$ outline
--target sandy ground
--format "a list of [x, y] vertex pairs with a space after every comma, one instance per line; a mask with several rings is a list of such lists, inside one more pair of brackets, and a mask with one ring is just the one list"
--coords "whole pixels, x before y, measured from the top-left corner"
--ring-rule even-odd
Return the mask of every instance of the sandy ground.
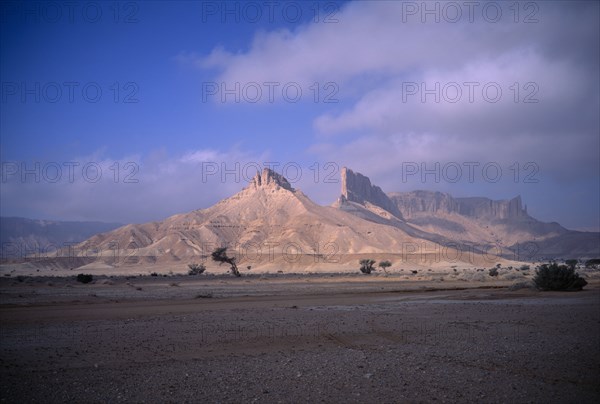
[[600, 282], [592, 279], [582, 292], [539, 292], [528, 289], [510, 290], [506, 279], [487, 282], [444, 281], [410, 281], [392, 276], [295, 276], [218, 277], [183, 277], [103, 278], [85, 286], [69, 279], [48, 278], [0, 279], [0, 401], [5, 402], [460, 402], [600, 402]]

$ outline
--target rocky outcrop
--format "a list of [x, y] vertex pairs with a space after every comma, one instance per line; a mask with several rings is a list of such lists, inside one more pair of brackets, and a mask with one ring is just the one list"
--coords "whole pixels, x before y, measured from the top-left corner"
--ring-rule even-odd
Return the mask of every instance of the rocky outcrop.
[[360, 173], [356, 173], [344, 166], [341, 171], [341, 193], [340, 202], [349, 201], [358, 203], [363, 205], [368, 202], [381, 208], [390, 213], [398, 218], [402, 218], [402, 214], [396, 205], [378, 186], [372, 185], [368, 177], [364, 176]]
[[493, 200], [481, 197], [461, 198], [457, 198], [456, 200], [459, 206], [459, 214], [466, 216], [476, 218], [510, 219], [514, 219], [528, 216], [527, 211], [522, 205], [521, 197], [519, 196], [509, 200]]
[[290, 191], [294, 191], [287, 179], [281, 175], [272, 170], [268, 168], [264, 168], [261, 174], [257, 172], [250, 185], [250, 186], [255, 188], [266, 187], [280, 187]]
[[401, 212], [403, 216], [407, 219], [419, 214], [425, 213], [436, 214], [440, 212], [447, 213], [459, 213], [459, 204], [453, 197], [446, 193], [426, 191], [411, 191], [413, 192], [395, 193], [389, 193], [390, 198]]
[[454, 213], [471, 218], [484, 219], [513, 219], [523, 217], [528, 217], [527, 210], [522, 204], [520, 195], [510, 200], [493, 200], [481, 197], [455, 198], [446, 193], [426, 191], [413, 191], [402, 193], [390, 193], [390, 198], [395, 204], [405, 218], [409, 218], [427, 213], [431, 214], [448, 213]]

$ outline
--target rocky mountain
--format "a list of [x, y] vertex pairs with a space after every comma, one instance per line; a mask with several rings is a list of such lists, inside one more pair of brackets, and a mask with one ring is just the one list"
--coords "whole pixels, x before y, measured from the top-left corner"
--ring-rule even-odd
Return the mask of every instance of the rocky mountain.
[[[493, 250], [507, 258], [530, 261], [551, 258], [579, 257], [592, 258], [600, 255], [600, 233], [571, 231], [554, 222], [550, 223], [541, 222], [529, 215], [519, 196], [506, 200], [493, 200], [481, 197], [455, 198], [446, 193], [419, 190], [410, 192], [393, 192], [386, 194], [387, 199], [379, 197], [378, 201], [383, 200], [385, 205], [390, 200], [401, 214], [395, 216], [391, 223], [418, 237], [446, 245], [456, 244], [463, 245], [472, 245], [483, 253]], [[381, 215], [390, 220], [389, 215], [378, 214], [369, 201], [370, 195], [363, 176], [362, 181], [342, 181], [341, 197], [333, 206], [368, 220], [381, 220]], [[353, 203], [349, 203], [344, 199], [344, 195], [353, 195]], [[389, 213], [394, 210], [384, 209]]]
[[490, 219], [505, 219], [521, 217], [528, 217], [527, 208], [522, 205], [521, 197], [519, 196], [509, 200], [503, 200], [497, 201], [482, 197], [454, 198], [450, 195], [446, 193], [426, 191], [414, 191], [402, 193], [393, 192], [388, 195], [401, 212], [404, 217], [409, 218], [416, 217], [423, 214], [434, 215], [441, 213], [449, 214], [454, 213], [473, 218]]
[[12, 259], [19, 258], [29, 255], [42, 254], [54, 251], [61, 247], [81, 242], [96, 234], [115, 229], [123, 225], [117, 223], [62, 221], [36, 220], [17, 217], [0, 217], [0, 244], [1, 248], [0, 259]]
[[[293, 188], [285, 178], [266, 168], [255, 176], [243, 190], [209, 208], [173, 216], [159, 222], [127, 225], [107, 233], [98, 234], [75, 246], [70, 252], [80, 257], [95, 258], [81, 269], [98, 269], [104, 272], [143, 265], [146, 271], [161, 270], [168, 268], [178, 271], [186, 270], [189, 262], [204, 262], [210, 270], [218, 270], [209, 257], [214, 248], [227, 245], [229, 254], [235, 256], [241, 268], [268, 270], [356, 270], [358, 259], [368, 257], [376, 259], [390, 259], [398, 265], [404, 263], [434, 267], [447, 264], [443, 254], [447, 254], [465, 265], [489, 265], [489, 258], [477, 253], [466, 254], [451, 246], [442, 245], [433, 238], [425, 240], [421, 230], [412, 227], [380, 206], [398, 211], [389, 205], [390, 199], [371, 184], [367, 177], [354, 175], [359, 181], [345, 181], [359, 187], [362, 193], [345, 193], [352, 199], [364, 201], [360, 203], [346, 200], [345, 204], [362, 211], [368, 218], [360, 217], [343, 209], [315, 204], [302, 191]], [[59, 251], [55, 257], [65, 256], [66, 251]]]
[[519, 197], [504, 201], [495, 201], [484, 198], [454, 198], [448, 194], [424, 191], [387, 194], [363, 175], [343, 168], [341, 196], [331, 207], [314, 204], [300, 189], [294, 189], [284, 177], [267, 168], [254, 177], [244, 189], [208, 208], [172, 216], [162, 221], [128, 225], [96, 235], [70, 248], [56, 251], [40, 263], [26, 263], [65, 271], [73, 269], [111, 273], [186, 271], [189, 263], [204, 263], [211, 272], [226, 270], [210, 260], [210, 254], [216, 247], [227, 246], [229, 255], [235, 256], [241, 270], [292, 271], [355, 271], [359, 258], [390, 259], [394, 267], [447, 268], [452, 265], [467, 267], [488, 267], [501, 263], [539, 260], [543, 255], [580, 258], [598, 256], [600, 233], [572, 232], [555, 223], [543, 223], [529, 216]]

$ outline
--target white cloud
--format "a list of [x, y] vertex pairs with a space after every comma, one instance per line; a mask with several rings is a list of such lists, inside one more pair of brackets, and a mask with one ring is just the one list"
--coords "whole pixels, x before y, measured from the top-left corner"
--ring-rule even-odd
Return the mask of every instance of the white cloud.
[[[432, 15], [409, 14], [407, 6], [425, 7], [423, 2], [358, 1], [346, 4], [339, 15], [337, 24], [307, 24], [293, 31], [283, 30], [257, 33], [248, 52], [234, 53], [220, 47], [207, 56], [198, 58], [197, 65], [221, 69], [217, 79], [228, 82], [272, 81], [321, 82], [330, 80], [339, 83], [342, 103], [313, 117], [316, 134], [344, 136], [330, 141], [347, 150], [347, 136], [364, 138], [379, 144], [389, 138], [396, 139], [404, 154], [419, 155], [426, 144], [430, 160], [457, 158], [469, 160], [487, 158], [492, 153], [496, 159], [514, 159], [521, 156], [538, 161], [554, 175], [565, 177], [564, 172], [576, 173], [597, 172], [599, 85], [598, 74], [598, 4], [586, 2], [539, 2], [528, 6], [519, 2], [519, 16], [514, 14], [515, 4], [492, 2], [486, 16], [494, 16], [495, 7], [501, 7], [502, 17], [498, 23], [489, 22], [482, 11], [489, 5], [483, 1], [476, 7], [471, 22], [468, 8], [462, 4], [462, 16], [457, 23], [447, 22], [454, 15], [445, 9], [449, 3], [434, 2], [441, 10], [441, 23], [435, 23]], [[420, 93], [404, 101], [405, 85], [414, 82], [432, 88], [439, 82], [443, 99], [437, 104], [429, 95], [425, 103], [418, 101]], [[444, 85], [459, 83], [463, 94], [458, 103], [447, 102], [443, 96]], [[503, 92], [499, 102], [493, 103], [486, 100], [482, 91], [486, 84], [497, 84]], [[564, 153], [578, 154], [579, 160], [592, 165], [564, 166]], [[470, 104], [466, 82], [476, 82], [474, 102]], [[488, 93], [493, 99], [495, 86], [488, 87]], [[524, 103], [527, 97], [538, 103]], [[523, 23], [527, 17], [537, 22]]]

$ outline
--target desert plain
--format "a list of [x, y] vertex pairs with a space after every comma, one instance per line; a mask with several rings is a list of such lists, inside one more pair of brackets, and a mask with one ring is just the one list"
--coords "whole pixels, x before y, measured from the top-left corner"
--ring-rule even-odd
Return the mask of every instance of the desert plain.
[[238, 279], [227, 274], [152, 276], [96, 276], [91, 284], [78, 283], [73, 277], [3, 277], [0, 281], [1, 344], [0, 349], [0, 399], [6, 403], [49, 402], [383, 402], [563, 402], [594, 403], [600, 399], [600, 278], [594, 269], [584, 274], [589, 283], [581, 292], [541, 292], [505, 276], [467, 280], [458, 276], [413, 276], [409, 274], [245, 274]]

